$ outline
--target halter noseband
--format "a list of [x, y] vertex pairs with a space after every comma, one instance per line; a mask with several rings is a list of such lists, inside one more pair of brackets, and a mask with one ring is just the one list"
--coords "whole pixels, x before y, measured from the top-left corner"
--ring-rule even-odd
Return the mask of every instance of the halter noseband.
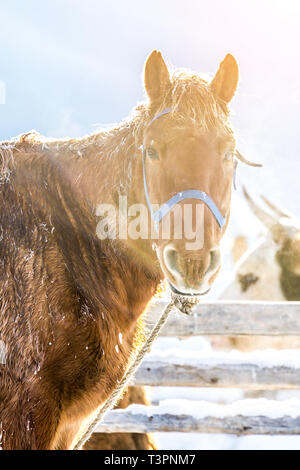
[[[153, 211], [149, 196], [147, 185], [146, 174], [146, 154], [145, 150], [143, 146], [140, 147], [143, 153], [143, 157], [142, 161], [143, 167], [143, 176], [145, 196], [150, 213], [156, 229], [158, 229], [158, 224], [172, 209], [176, 205], [180, 202], [187, 199], [196, 199], [202, 201], [210, 210], [214, 216], [219, 226], [221, 231], [226, 222], [226, 214], [224, 217], [212, 199], [208, 194], [201, 190], [196, 190], [192, 189], [183, 191], [178, 193], [163, 204], [161, 206], [157, 211]], [[157, 119], [162, 116], [172, 111], [172, 108], [167, 108], [162, 111], [153, 118], [148, 125], [149, 126]]]

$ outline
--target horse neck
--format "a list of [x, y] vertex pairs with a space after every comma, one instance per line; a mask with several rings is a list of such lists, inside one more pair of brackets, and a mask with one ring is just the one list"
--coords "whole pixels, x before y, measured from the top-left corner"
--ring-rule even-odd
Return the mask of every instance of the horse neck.
[[96, 208], [98, 204], [103, 203], [107, 204], [115, 203], [115, 193], [125, 194], [130, 198], [135, 198], [131, 175], [132, 168], [139, 152], [135, 143], [133, 132], [130, 125], [122, 125], [109, 131], [100, 132], [91, 136], [73, 141], [63, 143], [58, 146], [57, 163], [60, 167], [60, 169], [66, 176], [72, 186], [82, 194], [92, 207]]
[[[130, 126], [113, 131], [109, 134], [99, 134], [89, 139], [78, 140], [75, 147], [67, 148], [61, 148], [58, 157], [59, 172], [66, 176], [76, 196], [84, 201], [89, 209], [87, 230], [92, 231], [94, 258], [92, 268], [94, 275], [89, 278], [88, 283], [90, 296], [100, 298], [103, 292], [103, 285], [108, 282], [112, 293], [110, 311], [123, 309], [135, 317], [140, 315], [155, 292], [161, 277], [151, 245], [150, 241], [143, 241], [143, 247], [137, 240], [133, 242], [114, 240], [100, 241], [96, 239], [96, 230], [97, 220], [95, 216], [96, 209], [99, 204], [111, 204], [116, 205], [116, 196], [120, 193], [127, 195], [129, 203], [140, 202], [144, 196], [134, 183], [135, 175], [130, 175], [132, 166], [139, 173], [142, 182], [142, 170], [141, 163], [137, 164], [140, 155], [136, 147], [134, 139], [130, 132]], [[77, 278], [81, 276], [81, 270], [77, 256], [74, 268]], [[102, 256], [102, 265], [100, 274], [97, 259]], [[109, 274], [110, 279], [102, 278], [102, 270]], [[90, 249], [87, 245], [86, 256]], [[85, 278], [80, 280], [85, 284]]]

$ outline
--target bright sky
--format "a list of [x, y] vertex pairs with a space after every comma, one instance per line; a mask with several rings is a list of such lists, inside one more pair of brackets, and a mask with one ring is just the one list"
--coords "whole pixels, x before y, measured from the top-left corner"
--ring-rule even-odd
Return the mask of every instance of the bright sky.
[[238, 132], [240, 150], [249, 158], [264, 162], [264, 168], [260, 170], [242, 167], [237, 178], [255, 192], [262, 191], [300, 215], [299, 189], [300, 157], [299, 125], [300, 103], [300, 66], [299, 55], [300, 33], [300, 0], [254, 0], [247, 2], [239, 0], [125, 0], [84, 0], [0, 0], [0, 55], [1, 59], [0, 78], [6, 85], [6, 105], [0, 105], [0, 141], [33, 128], [46, 135], [65, 136], [77, 136], [94, 130], [93, 124], [119, 122], [143, 96], [141, 74], [145, 58], [153, 48], [161, 49], [166, 59], [174, 65], [213, 74], [227, 52], [233, 53], [240, 63], [241, 77], [239, 91], [232, 104], [235, 114], [232, 120]]

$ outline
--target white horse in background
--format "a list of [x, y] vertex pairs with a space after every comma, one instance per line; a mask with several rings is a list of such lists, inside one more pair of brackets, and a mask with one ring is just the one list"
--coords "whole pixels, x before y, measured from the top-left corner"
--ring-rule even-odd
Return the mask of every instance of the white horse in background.
[[[288, 212], [278, 208], [265, 197], [261, 197], [269, 210], [264, 209], [254, 201], [244, 188], [245, 197], [252, 211], [268, 230], [264, 238], [258, 242], [256, 246], [245, 253], [237, 263], [234, 273], [234, 278], [219, 295], [219, 300], [244, 300], [289, 301], [293, 300], [300, 301], [300, 220]], [[242, 337], [230, 338], [230, 345], [242, 350], [273, 348], [300, 348], [300, 337]]]

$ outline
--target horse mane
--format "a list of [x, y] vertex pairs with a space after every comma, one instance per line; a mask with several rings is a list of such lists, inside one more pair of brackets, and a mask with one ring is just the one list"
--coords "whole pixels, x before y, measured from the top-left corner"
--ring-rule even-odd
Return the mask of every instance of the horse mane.
[[[56, 138], [46, 137], [33, 130], [12, 139], [11, 143], [29, 142], [33, 144], [41, 144], [47, 147], [67, 147], [71, 150], [77, 150], [93, 144], [102, 147], [107, 147], [109, 152], [111, 146], [116, 147], [116, 138], [119, 137], [119, 144], [131, 147], [133, 137], [136, 144], [140, 142], [144, 130], [154, 116], [167, 107], [172, 107], [172, 116], [179, 126], [191, 123], [204, 131], [208, 131], [212, 129], [223, 129], [228, 126], [229, 109], [226, 103], [214, 96], [210, 88], [209, 82], [196, 73], [183, 69], [177, 69], [171, 74], [170, 81], [171, 85], [166, 91], [159, 103], [139, 103], [120, 124], [116, 124], [97, 130], [93, 133], [79, 138]], [[0, 141], [0, 148], [4, 145]]]
[[131, 166], [137, 150], [142, 143], [144, 130], [156, 114], [168, 107], [172, 109], [170, 115], [174, 126], [180, 128], [189, 126], [206, 133], [213, 129], [220, 135], [233, 138], [233, 132], [228, 120], [229, 111], [226, 103], [216, 98], [210, 89], [209, 82], [196, 73], [181, 69], [176, 69], [170, 76], [170, 86], [158, 103], [140, 102], [121, 123], [97, 130], [93, 133], [82, 137], [74, 138], [56, 138], [46, 137], [33, 130], [18, 136], [10, 141], [0, 143], [0, 157], [2, 157], [2, 170], [0, 170], [0, 179], [8, 180], [10, 173], [10, 163], [18, 152], [28, 151], [33, 152], [40, 152], [44, 150], [51, 150], [55, 152], [71, 153], [83, 158], [85, 153], [92, 151], [98, 157], [105, 160], [109, 165], [112, 160], [118, 159], [118, 166], [115, 177], [116, 182], [120, 180], [125, 187], [130, 184], [131, 176]]

